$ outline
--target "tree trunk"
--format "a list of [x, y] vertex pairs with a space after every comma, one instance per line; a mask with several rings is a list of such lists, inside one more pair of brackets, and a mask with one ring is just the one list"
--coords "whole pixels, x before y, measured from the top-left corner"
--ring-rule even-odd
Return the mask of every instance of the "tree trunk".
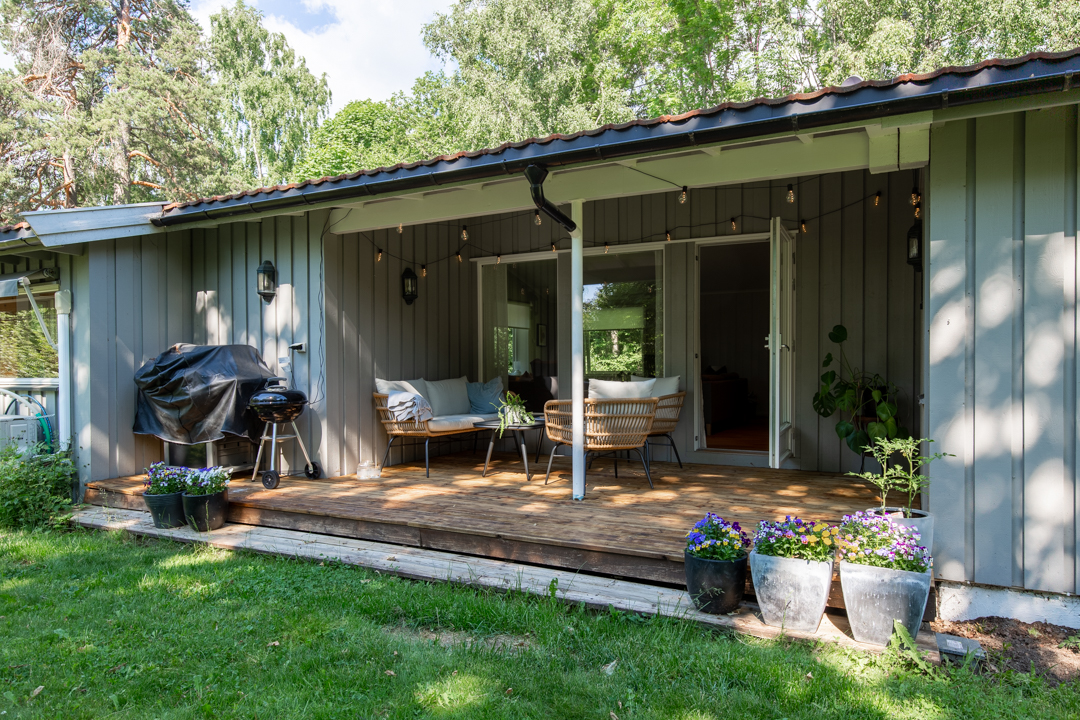
[[[127, 118], [122, 115], [118, 120], [117, 135], [113, 143], [113, 155], [112, 164], [115, 175], [113, 197], [114, 204], [126, 204], [129, 200], [129, 190], [131, 183], [129, 150], [131, 129]], [[117, 48], [119, 52], [118, 64], [123, 63], [131, 37], [131, 0], [120, 0], [117, 15]], [[124, 88], [119, 86], [118, 91], [123, 92]]]
[[65, 150], [62, 157], [64, 190], [64, 207], [69, 208], [77, 207], [78, 202], [76, 188], [74, 163], [70, 151]]

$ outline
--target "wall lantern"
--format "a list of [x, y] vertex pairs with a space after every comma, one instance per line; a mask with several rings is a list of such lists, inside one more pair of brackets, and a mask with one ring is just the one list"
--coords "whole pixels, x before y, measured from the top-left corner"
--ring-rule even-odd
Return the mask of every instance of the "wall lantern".
[[921, 271], [922, 267], [922, 225], [921, 221], [917, 221], [912, 225], [907, 234], [907, 262], [911, 265], [915, 267], [916, 271]]
[[418, 298], [418, 277], [412, 269], [407, 267], [402, 274], [402, 288], [403, 298], [409, 306]]
[[276, 277], [276, 269], [271, 261], [266, 260], [258, 267], [257, 274], [257, 292], [266, 303], [270, 303], [276, 295], [277, 284]]

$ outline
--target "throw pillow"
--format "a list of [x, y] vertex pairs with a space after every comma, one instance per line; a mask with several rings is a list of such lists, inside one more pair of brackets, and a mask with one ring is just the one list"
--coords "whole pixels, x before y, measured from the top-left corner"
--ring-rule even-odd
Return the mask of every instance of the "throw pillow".
[[[675, 394], [679, 392], [679, 384], [680, 376], [668, 377], [655, 378], [655, 384], [653, 388], [656, 397], [663, 397], [667, 395]], [[632, 375], [631, 381], [643, 381], [649, 379]]]
[[614, 399], [643, 398], [656, 397], [652, 390], [656, 381], [651, 379], [637, 382], [625, 382], [590, 379], [589, 384], [589, 398]]
[[467, 387], [467, 377], [436, 381], [427, 381], [427, 398], [432, 407], [433, 416], [437, 417], [469, 414], [471, 405]]
[[470, 411], [475, 414], [489, 415], [497, 412], [497, 408], [502, 391], [502, 382], [501, 377], [495, 377], [486, 383], [476, 382], [467, 384], [467, 392], [470, 405]]
[[389, 381], [380, 379], [376, 379], [376, 389], [379, 394], [390, 394], [394, 392], [406, 392], [420, 395], [430, 402], [427, 392], [427, 388], [426, 381], [422, 378], [412, 380]]

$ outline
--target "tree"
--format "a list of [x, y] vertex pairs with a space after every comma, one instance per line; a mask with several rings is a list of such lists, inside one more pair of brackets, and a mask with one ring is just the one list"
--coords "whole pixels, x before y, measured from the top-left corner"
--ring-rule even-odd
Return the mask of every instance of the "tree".
[[211, 41], [213, 72], [225, 98], [222, 115], [233, 175], [244, 184], [268, 185], [283, 182], [293, 174], [295, 167], [321, 120], [328, 115], [331, 96], [325, 75], [318, 79], [309, 71], [303, 58], [297, 58], [282, 34], [269, 32], [262, 25], [260, 12], [238, 0], [234, 7], [211, 16]]
[[0, 7], [0, 46], [14, 57], [20, 90], [4, 93], [5, 100], [11, 102], [21, 137], [29, 137], [7, 161], [36, 184], [20, 198], [4, 197], [3, 215], [10, 218], [21, 209], [133, 202], [158, 199], [183, 199], [219, 191], [225, 187], [214, 89], [207, 74], [204, 43], [182, 0], [2, 0]]

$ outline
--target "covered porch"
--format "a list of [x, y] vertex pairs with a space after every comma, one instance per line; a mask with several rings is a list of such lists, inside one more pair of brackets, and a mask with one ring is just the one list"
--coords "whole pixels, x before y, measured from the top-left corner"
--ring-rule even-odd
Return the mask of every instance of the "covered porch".
[[[837, 522], [844, 515], [871, 507], [878, 501], [875, 489], [843, 475], [779, 469], [664, 463], [652, 463], [653, 490], [639, 465], [620, 461], [617, 478], [612, 460], [599, 459], [587, 474], [588, 503], [572, 503], [571, 458], [557, 458], [548, 485], [541, 469], [527, 482], [519, 456], [496, 452], [486, 477], [481, 477], [485, 453], [459, 452], [434, 458], [427, 478], [422, 460], [386, 467], [380, 479], [360, 480], [352, 476], [316, 480], [284, 478], [274, 491], [237, 477], [229, 491], [229, 522], [295, 530], [453, 552], [667, 585], [684, 585], [683, 552], [685, 531], [708, 510], [753, 529], [759, 520], [795, 515], [810, 520]], [[143, 509], [141, 475], [93, 482], [87, 487], [87, 503], [117, 508]], [[838, 581], [830, 599], [830, 607], [843, 607]]]

